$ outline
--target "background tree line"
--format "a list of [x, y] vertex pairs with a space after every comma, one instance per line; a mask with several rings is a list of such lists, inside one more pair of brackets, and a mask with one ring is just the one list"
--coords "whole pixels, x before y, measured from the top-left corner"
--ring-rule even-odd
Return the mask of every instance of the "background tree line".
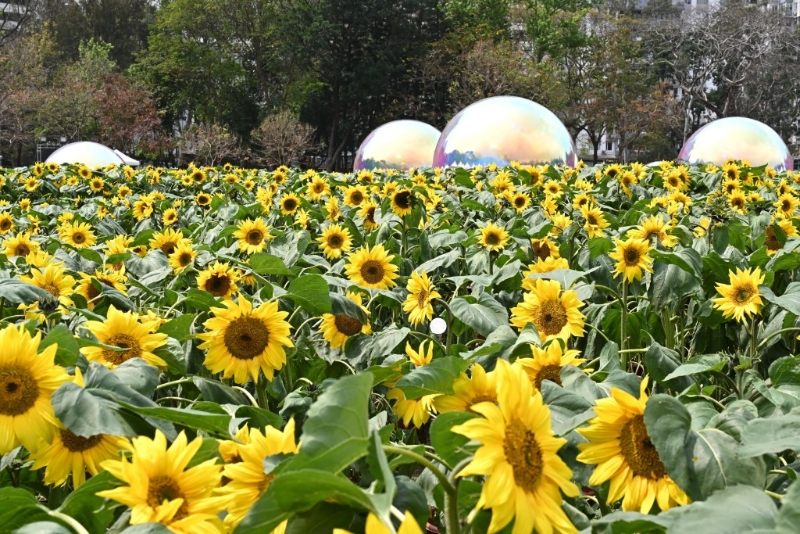
[[27, 9], [15, 30], [0, 34], [0, 148], [6, 165], [31, 162], [36, 139], [96, 140], [151, 161], [183, 165], [191, 158], [207, 164], [228, 160], [244, 164], [275, 165], [294, 162], [330, 169], [347, 169], [358, 145], [371, 130], [387, 121], [403, 118], [421, 120], [441, 129], [458, 110], [481, 98], [508, 93], [530, 98], [554, 110], [574, 136], [584, 135], [594, 147], [587, 159], [596, 159], [603, 136], [617, 142], [621, 159], [673, 158], [684, 140], [709, 117], [744, 115], [766, 122], [788, 140], [797, 133], [800, 45], [799, 31], [776, 13], [728, 1], [720, 9], [684, 12], [667, 0], [653, 0], [641, 11], [629, 0], [263, 0], [19, 0]]

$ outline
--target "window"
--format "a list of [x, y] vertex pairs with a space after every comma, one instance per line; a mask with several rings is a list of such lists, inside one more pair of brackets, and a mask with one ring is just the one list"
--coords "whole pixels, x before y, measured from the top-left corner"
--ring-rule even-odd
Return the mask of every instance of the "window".
[[606, 151], [613, 151], [613, 141], [607, 141], [606, 144]]

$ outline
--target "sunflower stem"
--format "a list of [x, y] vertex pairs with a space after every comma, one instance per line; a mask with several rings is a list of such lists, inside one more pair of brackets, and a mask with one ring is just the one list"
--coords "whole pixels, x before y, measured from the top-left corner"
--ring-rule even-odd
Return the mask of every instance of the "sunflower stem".
[[267, 381], [265, 377], [261, 378], [256, 384], [256, 392], [260, 407], [265, 409], [269, 409], [268, 397], [267, 392]]
[[468, 457], [457, 464], [449, 474], [448, 479], [455, 490], [453, 494], [446, 495], [445, 502], [445, 513], [447, 524], [447, 532], [460, 534], [462, 525], [458, 513], [458, 489], [460, 480], [457, 477], [458, 473], [465, 468], [468, 464], [472, 462], [473, 457]]
[[160, 390], [169, 387], [193, 382], [193, 378], [183, 378], [177, 380], [166, 382], [155, 387], [156, 390]]
[[407, 216], [404, 215], [402, 218], [401, 247], [401, 257], [405, 257], [407, 253], [408, 249], [407, 223]]
[[417, 463], [430, 470], [441, 484], [447, 495], [454, 495], [458, 492], [446, 475], [429, 460], [423, 456], [409, 449], [389, 444], [391, 445], [382, 445], [383, 451], [388, 454], [395, 454], [409, 458]]
[[[621, 308], [620, 323], [620, 353], [625, 354], [625, 349], [627, 349], [627, 312], [628, 314], [627, 305], [627, 301], [628, 285], [627, 280], [623, 279], [622, 282], [622, 291], [620, 299]], [[627, 356], [623, 356], [621, 363], [622, 369], [626, 371], [628, 363]]]

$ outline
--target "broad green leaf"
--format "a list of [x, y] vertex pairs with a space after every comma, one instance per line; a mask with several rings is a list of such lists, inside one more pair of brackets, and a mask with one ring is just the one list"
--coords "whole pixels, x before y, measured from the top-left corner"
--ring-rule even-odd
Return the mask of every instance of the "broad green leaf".
[[253, 406], [243, 405], [238, 408], [235, 413], [236, 417], [247, 418], [249, 427], [263, 429], [268, 425], [279, 430], [283, 428], [283, 420], [280, 416], [265, 409]]
[[358, 335], [348, 340], [345, 346], [345, 353], [347, 358], [352, 364], [365, 367], [376, 360], [384, 358], [395, 350], [407, 337], [410, 331], [407, 327], [399, 328], [392, 324], [391, 326], [371, 335]]
[[758, 417], [758, 411], [755, 405], [751, 401], [745, 400], [737, 400], [727, 405], [725, 411], [714, 416], [708, 423], [708, 428], [716, 428], [731, 436], [739, 442], [741, 439], [742, 433], [748, 422]]
[[243, 404], [247, 403], [247, 399], [244, 394], [223, 383], [194, 375], [192, 382], [200, 391], [204, 400], [214, 402], [220, 404]]
[[610, 534], [647, 534], [666, 533], [671, 522], [662, 514], [658, 516], [642, 514], [638, 512], [634, 512], [616, 511], [592, 522], [595, 527], [606, 527], [601, 530], [594, 530]]
[[124, 529], [120, 534], [169, 534], [173, 532], [164, 525], [160, 523], [145, 523], [141, 524], [133, 525]]
[[674, 389], [682, 390], [690, 386], [692, 381], [684, 376], [679, 374], [677, 378], [669, 380], [666, 378], [678, 369], [681, 363], [679, 354], [675, 351], [659, 344], [651, 337], [650, 340], [650, 345], [644, 357], [644, 362], [650, 376], [656, 381]]
[[702, 276], [702, 259], [698, 252], [690, 248], [685, 248], [675, 252], [664, 251], [655, 249], [650, 251], [650, 255], [658, 262], [675, 265], [699, 280]]
[[710, 371], [721, 371], [728, 361], [727, 357], [717, 354], [695, 356], [679, 366], [665, 377], [663, 381], [669, 381], [675, 378], [699, 374]]
[[776, 360], [769, 366], [769, 376], [773, 386], [786, 385], [800, 385], [800, 357], [787, 356]]
[[265, 253], [259, 253], [254, 255], [250, 258], [249, 265], [256, 273], [264, 275], [292, 276], [293, 272], [287, 267], [281, 259], [273, 255]]
[[529, 275], [527, 279], [539, 279], [558, 280], [564, 290], [570, 289], [576, 281], [599, 269], [599, 266], [585, 271], [578, 271], [567, 269], [560, 269], [544, 273], [534, 273]]
[[789, 293], [782, 296], [776, 296], [767, 286], [759, 286], [759, 291], [764, 299], [796, 315], [800, 315], [800, 293]]
[[376, 512], [369, 495], [340, 473], [334, 473], [326, 470], [312, 469], [302, 469], [288, 473], [284, 471], [271, 482], [269, 491], [281, 510], [293, 513], [306, 511], [318, 503], [325, 501], [347, 504], [356, 508]]
[[688, 506], [675, 508], [660, 516], [670, 521], [669, 532], [686, 533], [716, 532], [730, 534], [743, 534], [753, 532], [773, 532], [778, 511], [772, 499], [759, 488], [743, 485], [726, 488], [716, 492], [703, 502], [696, 502]]
[[12, 532], [18, 527], [37, 520], [45, 520], [48, 518], [47, 509], [43, 507], [32, 493], [24, 489], [8, 487], [4, 487], [0, 489], [0, 526], [6, 532]]
[[11, 303], [16, 305], [21, 304], [30, 304], [34, 302], [40, 302], [40, 308], [47, 306], [54, 308], [57, 304], [55, 297], [48, 292], [32, 284], [27, 283], [15, 278], [0, 279], [0, 297], [4, 298]]
[[661, 394], [652, 396], [647, 400], [644, 416], [644, 420], [649, 438], [656, 449], [668, 475], [691, 497], [696, 500], [700, 496], [691, 477], [686, 444], [692, 423], [691, 416], [684, 406], [676, 399], [670, 396]]
[[321, 469], [336, 474], [366, 453], [369, 438], [368, 417], [368, 406], [372, 383], [372, 377], [368, 372], [355, 375], [344, 377], [331, 384], [309, 409], [301, 438], [300, 452], [289, 460], [283, 472], [304, 469]]
[[362, 307], [346, 296], [335, 293], [330, 293], [329, 295], [331, 302], [331, 313], [335, 315], [342, 314], [358, 319], [362, 324], [366, 324], [368, 320], [367, 315]]
[[187, 408], [153, 407], [142, 407], [120, 402], [120, 404], [128, 410], [143, 416], [147, 416], [183, 426], [192, 429], [205, 431], [214, 436], [230, 439], [229, 431], [230, 415], [211, 413]]
[[73, 517], [91, 533], [104, 534], [114, 518], [114, 506], [105, 506], [106, 500], [96, 495], [97, 492], [111, 489], [121, 484], [108, 472], [102, 472], [87, 480], [84, 484], [69, 494], [59, 508], [59, 512]]
[[14, 534], [73, 534], [73, 531], [68, 528], [61, 525], [61, 524], [50, 521], [35, 521], [37, 522], [29, 523], [18, 529], [14, 530]]
[[508, 324], [508, 313], [505, 307], [499, 303], [487, 293], [482, 293], [475, 303], [471, 303], [466, 299], [462, 297], [456, 298], [451, 302], [450, 307], [454, 316], [478, 333], [484, 336], [488, 336], [501, 326]]
[[776, 524], [776, 534], [792, 534], [796, 532], [800, 523], [800, 484], [796, 479], [789, 488], [781, 502], [781, 507], [778, 513]]
[[425, 262], [414, 268], [415, 271], [420, 273], [425, 272], [429, 274], [442, 267], [448, 267], [460, 258], [462, 253], [460, 249], [455, 249], [450, 251]]
[[742, 445], [738, 452], [739, 456], [744, 458], [757, 456], [789, 450], [800, 452], [800, 414], [792, 413], [768, 419], [759, 418], [749, 421], [742, 434]]
[[158, 331], [160, 333], [166, 334], [180, 342], [186, 341], [194, 337], [191, 331], [191, 327], [197, 316], [196, 314], [183, 314], [167, 322], [160, 327]]
[[478, 416], [475, 413], [455, 411], [440, 414], [433, 421], [430, 428], [430, 433], [431, 443], [437, 454], [443, 459], [449, 463], [451, 468], [456, 466], [460, 461], [470, 456], [474, 451], [466, 446], [470, 439], [462, 435], [451, 432], [452, 427], [463, 423]]
[[39, 347], [40, 352], [45, 348], [54, 344], [58, 346], [55, 358], [55, 363], [64, 367], [74, 366], [80, 354], [80, 347], [73, 333], [66, 325], [59, 324], [52, 328], [42, 340]]
[[309, 313], [315, 316], [331, 312], [331, 301], [329, 293], [328, 285], [320, 275], [312, 274], [301, 276], [293, 280], [289, 285], [286, 296], [294, 301]]
[[296, 515], [289, 520], [285, 534], [330, 534], [336, 527], [349, 532], [362, 532], [365, 527], [364, 517], [348, 506], [322, 502], [302, 514]]
[[407, 399], [415, 399], [427, 395], [440, 393], [453, 394], [453, 381], [470, 366], [470, 361], [455, 357], [449, 356], [433, 360], [430, 364], [416, 368], [397, 382], [396, 386], [404, 392]]

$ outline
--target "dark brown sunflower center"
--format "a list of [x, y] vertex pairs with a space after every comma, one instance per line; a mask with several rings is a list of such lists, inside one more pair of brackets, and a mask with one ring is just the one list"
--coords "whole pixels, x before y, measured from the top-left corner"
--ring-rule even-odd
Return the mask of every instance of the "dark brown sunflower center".
[[373, 206], [368, 209], [367, 214], [365, 218], [370, 223], [375, 224], [375, 222], [374, 217], [376, 208]]
[[319, 194], [323, 192], [324, 190], [324, 184], [322, 183], [317, 182], [317, 183], [312, 184], [312, 191], [315, 193]]
[[534, 379], [534, 385], [536, 389], [540, 389], [542, 381], [546, 379], [552, 381], [560, 386], [562, 385], [561, 378], [560, 379], [561, 366], [556, 364], [551, 364], [543, 367], [539, 370]]
[[613, 168], [606, 170], [606, 174], [611, 177], [615, 177], [618, 173], [618, 170]]
[[363, 199], [363, 194], [359, 191], [355, 191], [351, 193], [350, 198], [350, 202], [355, 205], [362, 203]]
[[166, 475], [159, 475], [149, 480], [147, 503], [151, 508], [155, 509], [161, 505], [165, 501], [172, 501], [178, 499], [185, 499], [171, 520], [176, 521], [181, 520], [189, 515], [189, 507], [177, 481]]
[[507, 462], [511, 465], [516, 485], [529, 493], [533, 493], [542, 476], [544, 467], [543, 456], [534, 434], [519, 419], [513, 419], [505, 428], [504, 450]]
[[0, 221], [0, 230], [4, 231], [8, 231], [11, 227], [13, 223], [10, 219], [6, 218], [5, 218], [1, 220]]
[[621, 428], [620, 435], [620, 447], [623, 456], [633, 472], [634, 476], [640, 476], [654, 480], [662, 479], [666, 474], [664, 466], [660, 459], [658, 454], [647, 433], [647, 429], [643, 419], [643, 415], [636, 415]]
[[58, 297], [60, 296], [60, 288], [56, 285], [51, 283], [47, 283], [40, 287], [57, 298]]
[[731, 199], [731, 205], [735, 208], [742, 208], [744, 205], [744, 198], [742, 197], [735, 197]]
[[750, 299], [754, 292], [754, 288], [747, 286], [741, 286], [736, 288], [735, 295], [736, 301], [739, 303], [745, 303]]
[[342, 247], [344, 241], [341, 235], [337, 234], [333, 234], [328, 237], [327, 244], [329, 248], [338, 249]]
[[792, 202], [787, 199], [782, 201], [781, 206], [781, 211], [788, 212], [792, 210]]
[[339, 332], [347, 336], [352, 336], [361, 332], [363, 324], [359, 320], [344, 314], [336, 314], [334, 317], [334, 324]]
[[734, 169], [728, 169], [727, 172], [727, 176], [732, 179], [735, 179], [737, 176], [737, 171]]
[[500, 244], [501, 240], [499, 235], [495, 232], [488, 232], [485, 236], [485, 241], [487, 245], [491, 246], [495, 246]]
[[429, 293], [425, 289], [421, 289], [417, 295], [417, 303], [419, 308], [424, 308], [428, 305], [429, 301], [428, 302]]
[[385, 272], [384, 273], [384, 268], [381, 262], [376, 260], [368, 260], [362, 265], [360, 272], [363, 279], [370, 284], [378, 284], [383, 280]]
[[248, 232], [246, 236], [246, 240], [249, 244], [254, 245], [258, 245], [263, 241], [264, 235], [260, 230], [254, 229]]
[[283, 204], [284, 210], [289, 211], [294, 211], [297, 207], [297, 203], [294, 199], [290, 198], [284, 200]]
[[551, 254], [549, 246], [545, 244], [542, 245], [538, 244], [534, 244], [532, 247], [534, 255], [541, 260], [545, 260], [552, 255]]
[[252, 317], [240, 317], [230, 322], [225, 330], [224, 337], [224, 344], [233, 357], [240, 359], [252, 359], [261, 354], [269, 345], [269, 331], [263, 321]]
[[176, 247], [176, 243], [172, 241], [168, 241], [168, 242], [163, 243], [160, 247], [164, 254], [168, 256], [172, 254], [175, 250]]
[[768, 226], [765, 231], [766, 236], [765, 240], [768, 250], [774, 251], [778, 250], [782, 248], [780, 243], [776, 236], [775, 230], [772, 226]]
[[401, 191], [395, 195], [394, 199], [396, 206], [400, 209], [405, 210], [411, 208], [411, 193], [408, 191]]
[[588, 214], [586, 218], [589, 225], [595, 225], [599, 222], [595, 215], [590, 213], [591, 214]]
[[514, 200], [514, 204], [516, 208], [521, 208], [525, 206], [525, 197], [515, 197]]
[[729, 184], [727, 185], [725, 190], [728, 195], [732, 194], [734, 191], [738, 189], [738, 187], [735, 183], [733, 184]]
[[227, 274], [213, 274], [209, 277], [204, 286], [205, 290], [215, 296], [219, 297], [227, 295], [231, 286], [231, 281]]
[[639, 265], [638, 264], [640, 260], [641, 255], [638, 249], [631, 247], [626, 249], [624, 253], [624, 257], [626, 265], [631, 266]]
[[193, 258], [191, 253], [187, 252], [182, 252], [178, 257], [178, 262], [181, 267], [185, 267], [192, 263]]
[[86, 240], [86, 235], [81, 232], [74, 232], [72, 236], [72, 239], [74, 243], [80, 244], [84, 243]]
[[132, 358], [141, 357], [142, 350], [137, 339], [127, 334], [115, 334], [106, 341], [105, 344], [128, 350], [120, 351], [116, 351], [109, 349], [103, 349], [102, 356], [106, 361], [115, 365], [119, 365]]
[[12, 364], [0, 366], [0, 414], [8, 416], [15, 416], [24, 414], [33, 407], [39, 395], [39, 389], [35, 378], [30, 370], [18, 365]]
[[102, 435], [97, 435], [86, 438], [78, 436], [66, 429], [60, 429], [59, 431], [61, 439], [65, 447], [71, 452], [81, 452], [92, 448], [102, 441]]
[[15, 256], [27, 256], [31, 252], [30, 248], [27, 244], [21, 243], [15, 246], [13, 250]]
[[561, 332], [562, 328], [567, 325], [568, 320], [566, 310], [560, 300], [548, 300], [541, 304], [538, 315], [535, 320], [535, 325], [539, 332], [549, 336], [556, 335]]

